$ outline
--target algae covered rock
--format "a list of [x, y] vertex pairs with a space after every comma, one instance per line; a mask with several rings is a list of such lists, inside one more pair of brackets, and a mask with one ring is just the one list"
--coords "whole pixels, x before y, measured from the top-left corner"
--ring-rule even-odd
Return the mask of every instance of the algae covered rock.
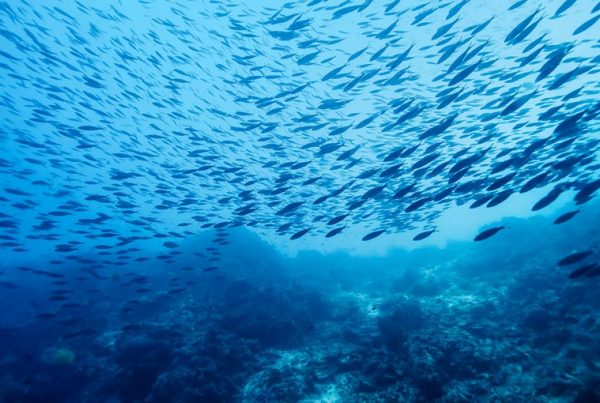
[[424, 326], [425, 322], [424, 316], [421, 308], [421, 304], [416, 300], [408, 299], [399, 299], [384, 304], [381, 308], [381, 314], [377, 321], [378, 327], [380, 331], [383, 344], [391, 351], [400, 352], [410, 333], [420, 329]]
[[48, 348], [42, 353], [41, 357], [41, 361], [45, 363], [50, 365], [63, 366], [67, 366], [72, 365], [75, 361], [76, 356], [74, 352], [70, 349], [66, 348]]

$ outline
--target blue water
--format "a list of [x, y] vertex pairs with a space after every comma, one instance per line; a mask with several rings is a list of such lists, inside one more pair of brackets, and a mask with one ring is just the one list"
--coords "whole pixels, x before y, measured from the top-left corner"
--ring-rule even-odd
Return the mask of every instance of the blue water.
[[0, 1], [0, 403], [29, 402], [149, 403], [167, 402], [600, 402], [600, 203], [600, 4], [597, 0], [437, 1], [396, 0], [216, 1], [9, 1]]

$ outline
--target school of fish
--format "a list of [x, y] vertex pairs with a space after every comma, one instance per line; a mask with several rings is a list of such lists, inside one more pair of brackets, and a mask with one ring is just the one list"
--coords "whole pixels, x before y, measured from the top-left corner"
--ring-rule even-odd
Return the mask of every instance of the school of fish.
[[[205, 229], [216, 228], [215, 247], [208, 251], [205, 272], [219, 269], [218, 245], [227, 244], [227, 229], [242, 226], [297, 242], [313, 237], [330, 238], [355, 230], [358, 241], [410, 231], [417, 242], [435, 234], [437, 216], [458, 204], [475, 209], [494, 208], [518, 194], [545, 187], [549, 191], [530, 208], [541, 211], [569, 191], [577, 208], [555, 219], [556, 226], [572, 219], [600, 189], [600, 2], [587, 0], [493, 2], [492, 6], [476, 0], [421, 1], [397, 0], [320, 0], [254, 3], [215, 1], [51, 2], [0, 1], [0, 99], [1, 189], [0, 246], [5, 254], [29, 253], [33, 244], [45, 245], [61, 257], [49, 262], [57, 266], [75, 260], [96, 274], [105, 265], [117, 266], [149, 259], [139, 244], [158, 238], [163, 245], [158, 258], [169, 263], [178, 253], [179, 240]], [[571, 278], [600, 275], [600, 266], [590, 262], [570, 274]], [[593, 257], [592, 251], [582, 251], [564, 258], [558, 265], [570, 265]], [[482, 241], [509, 229], [499, 225], [485, 228], [473, 241]], [[104, 256], [103, 262], [89, 260], [82, 253], [94, 249]], [[51, 272], [33, 274], [59, 276]]]

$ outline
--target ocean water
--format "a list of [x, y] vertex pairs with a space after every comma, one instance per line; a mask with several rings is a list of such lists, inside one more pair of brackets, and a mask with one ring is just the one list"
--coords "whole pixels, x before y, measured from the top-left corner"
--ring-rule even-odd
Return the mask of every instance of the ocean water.
[[275, 1], [168, 0], [45, 1], [3, 0], [0, 11], [0, 403], [389, 402], [600, 402], [600, 3], [596, 0], [336, 0]]

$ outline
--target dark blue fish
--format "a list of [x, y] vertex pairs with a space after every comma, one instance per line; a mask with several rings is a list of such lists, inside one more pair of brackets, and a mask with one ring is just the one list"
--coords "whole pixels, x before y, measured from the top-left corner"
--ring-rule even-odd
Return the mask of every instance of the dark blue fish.
[[493, 227], [485, 230], [479, 233], [474, 239], [476, 242], [485, 240], [493, 236], [499, 232], [501, 230], [505, 228], [505, 226], [500, 226], [496, 227]]
[[446, 17], [446, 20], [453, 18], [456, 14], [460, 12], [465, 5], [469, 3], [470, 0], [462, 0], [450, 8]]
[[553, 223], [556, 224], [561, 224], [570, 220], [580, 211], [578, 210], [574, 210], [565, 213], [556, 218]]
[[524, 31], [531, 22], [540, 11], [539, 7], [531, 14], [513, 28], [506, 37], [504, 41], [507, 44], [514, 44], [515, 38], [523, 31]]
[[395, 28], [398, 22], [398, 20], [395, 21], [382, 31], [375, 36], [379, 39], [384, 39], [388, 37], [392, 32]]
[[536, 82], [542, 80], [551, 74], [558, 66], [570, 50], [570, 46], [561, 46], [549, 55], [546, 62], [540, 69], [538, 77], [536, 78]]
[[597, 267], [597, 263], [590, 263], [592, 264], [587, 264], [579, 268], [572, 271], [568, 276], [569, 279], [576, 279], [588, 274], [589, 273], [593, 272], [593, 270]]
[[560, 266], [565, 266], [574, 264], [579, 262], [586, 258], [592, 254], [592, 251], [588, 250], [585, 251], [575, 252], [562, 258], [562, 259], [558, 261], [557, 265]]
[[577, 0], [565, 0], [559, 7], [556, 11], [552, 18], [555, 18], [560, 16], [561, 15], [571, 7], [576, 1]]
[[428, 231], [424, 231], [418, 234], [414, 237], [413, 236], [413, 241], [419, 241], [427, 238], [435, 232], [435, 230], [426, 230]]
[[377, 230], [365, 235], [362, 239], [362, 241], [368, 241], [378, 237], [378, 236], [382, 235], [385, 231], [386, 230]]
[[453, 86], [461, 82], [471, 75], [482, 63], [484, 59], [480, 59], [480, 60], [465, 68], [458, 73], [449, 81], [448, 85]]
[[290, 238], [290, 240], [295, 240], [300, 238], [305, 235], [309, 232], [311, 228], [305, 228], [307, 229], [303, 229], [293, 234]]
[[443, 133], [452, 125], [458, 114], [454, 114], [446, 118], [441, 122], [437, 125], [427, 130], [420, 135], [419, 137], [420, 141], [429, 137], [436, 136]]
[[573, 33], [573, 35], [579, 35], [579, 34], [584, 32], [594, 25], [600, 18], [600, 15], [596, 15], [580, 25]]
[[336, 235], [337, 235], [342, 232], [345, 227], [345, 226], [341, 227], [340, 227], [333, 229], [326, 233], [325, 237], [328, 238], [330, 238]]
[[537, 202], [535, 204], [532, 208], [532, 211], [536, 211], [541, 209], [547, 206], [556, 200], [566, 189], [562, 186], [555, 186], [550, 192]]

